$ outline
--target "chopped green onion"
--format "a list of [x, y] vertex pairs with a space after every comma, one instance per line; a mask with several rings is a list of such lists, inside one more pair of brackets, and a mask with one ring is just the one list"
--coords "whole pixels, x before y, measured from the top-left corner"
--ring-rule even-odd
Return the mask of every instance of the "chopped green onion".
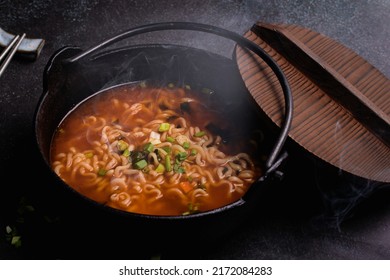
[[132, 162], [136, 162], [142, 159], [145, 159], [147, 155], [146, 152], [142, 151], [135, 151], [131, 152], [131, 158]]
[[183, 145], [184, 150], [185, 149], [189, 149], [190, 145], [190, 143], [188, 142], [184, 142]]
[[176, 154], [176, 159], [180, 161], [180, 162], [185, 160], [187, 157], [187, 153], [185, 152], [180, 152]]
[[153, 151], [154, 147], [152, 143], [150, 142], [149, 142], [145, 144], [143, 149], [149, 153]]
[[117, 143], [117, 147], [119, 151], [123, 151], [128, 148], [129, 144], [122, 140], [119, 140]]
[[11, 240], [11, 244], [15, 246], [16, 247], [20, 247], [21, 245], [21, 236], [13, 236]]
[[101, 176], [105, 176], [105, 175], [107, 172], [108, 171], [103, 168], [100, 168], [98, 171], [98, 175]]
[[6, 233], [9, 234], [12, 232], [12, 228], [11, 227], [7, 225], [6, 228]]
[[196, 205], [191, 204], [193, 203], [189, 203], [188, 206], [188, 211], [187, 211], [181, 214], [183, 215], [187, 215], [194, 214], [199, 212], [198, 206]]
[[190, 155], [193, 156], [197, 154], [198, 153], [196, 149], [192, 149]]
[[130, 156], [130, 150], [129, 149], [125, 149], [122, 154], [123, 156], [128, 157]]
[[167, 136], [166, 139], [167, 141], [173, 143], [175, 140], [173, 137], [169, 136]]
[[170, 156], [168, 155], [166, 155], [165, 160], [165, 168], [167, 172], [168, 172], [172, 171], [171, 160]]
[[165, 167], [161, 164], [160, 164], [156, 167], [155, 171], [159, 173], [163, 173], [165, 171]]
[[141, 169], [145, 168], [147, 165], [147, 163], [145, 159], [143, 159], [139, 161], [134, 164], [134, 166], [135, 168], [140, 170]]
[[196, 137], [201, 137], [205, 135], [207, 133], [204, 131], [201, 131], [197, 132], [193, 135]]
[[185, 173], [185, 171], [184, 167], [181, 167], [177, 169], [176, 173], [180, 173], [181, 174]]
[[170, 148], [172, 147], [166, 146], [161, 148], [167, 153], [171, 153], [172, 149]]
[[180, 165], [181, 164], [175, 163], [173, 169], [175, 173], [179, 173], [181, 174], [185, 173], [185, 169]]
[[169, 130], [170, 126], [170, 124], [168, 123], [161, 123], [158, 130], [160, 132], [164, 132]]

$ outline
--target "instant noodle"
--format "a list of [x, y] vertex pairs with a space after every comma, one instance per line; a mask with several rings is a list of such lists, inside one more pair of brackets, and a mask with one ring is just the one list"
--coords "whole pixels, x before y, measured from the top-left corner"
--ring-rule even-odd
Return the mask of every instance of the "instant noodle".
[[262, 174], [256, 156], [259, 142], [253, 140], [254, 131], [247, 131], [248, 126], [240, 124], [240, 119], [212, 104], [212, 93], [209, 89], [193, 90], [188, 86], [183, 88], [168, 84], [165, 88], [148, 86], [144, 82], [134, 85], [127, 84], [114, 87], [96, 94], [84, 101], [69, 113], [60, 124], [53, 138], [51, 152], [51, 164], [54, 171], [70, 186], [80, 193], [100, 203], [122, 210], [135, 213], [166, 216], [185, 215], [211, 210], [231, 203], [241, 198], [247, 190]]

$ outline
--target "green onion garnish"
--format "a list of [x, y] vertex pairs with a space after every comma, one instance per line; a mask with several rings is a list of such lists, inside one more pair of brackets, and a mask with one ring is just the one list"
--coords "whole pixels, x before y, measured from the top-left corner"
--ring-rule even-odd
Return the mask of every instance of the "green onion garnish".
[[117, 147], [119, 151], [123, 151], [128, 148], [129, 144], [122, 140], [119, 140], [117, 143]]
[[139, 161], [134, 164], [134, 166], [135, 168], [140, 170], [141, 169], [145, 168], [147, 165], [147, 164], [146, 160], [143, 159]]
[[182, 145], [184, 149], [188, 149], [190, 147], [190, 143], [188, 142], [184, 142], [183, 145]]
[[145, 144], [143, 149], [149, 153], [153, 151], [154, 147], [152, 143], [150, 142], [149, 142]]
[[187, 153], [185, 152], [180, 152], [176, 154], [176, 159], [181, 162], [185, 160], [187, 157]]
[[172, 171], [171, 160], [170, 156], [168, 155], [166, 155], [165, 160], [165, 168], [167, 172], [168, 172]]
[[158, 130], [160, 132], [164, 132], [169, 130], [170, 126], [170, 124], [168, 123], [161, 123]]
[[207, 133], [204, 131], [201, 131], [197, 132], [193, 135], [196, 137], [201, 137], [205, 135]]
[[164, 165], [160, 164], [156, 167], [155, 171], [159, 173], [163, 173], [165, 170], [165, 169]]
[[130, 152], [129, 149], [125, 149], [122, 154], [123, 156], [128, 157], [130, 156]]

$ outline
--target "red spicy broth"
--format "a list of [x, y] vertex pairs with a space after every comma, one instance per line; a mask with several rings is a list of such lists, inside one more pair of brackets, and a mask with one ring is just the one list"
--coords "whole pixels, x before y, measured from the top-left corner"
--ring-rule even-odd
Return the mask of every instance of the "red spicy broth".
[[[51, 166], [61, 179], [78, 192], [100, 203], [129, 212], [153, 215], [185, 215], [214, 209], [231, 203], [241, 198], [252, 183], [260, 177], [261, 171], [251, 155], [256, 146], [240, 129], [238, 122], [229, 120], [227, 113], [215, 108], [211, 110], [204, 93], [184, 88], [172, 87], [158, 88], [139, 85], [123, 85], [106, 90], [91, 97], [75, 108], [60, 124], [53, 138], [51, 150]], [[225, 141], [220, 131], [233, 131], [235, 136], [231, 141]]]

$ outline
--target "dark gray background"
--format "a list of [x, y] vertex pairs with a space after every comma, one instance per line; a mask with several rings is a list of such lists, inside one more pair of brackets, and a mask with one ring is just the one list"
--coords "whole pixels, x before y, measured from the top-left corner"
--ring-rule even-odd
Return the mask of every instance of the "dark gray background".
[[[34, 111], [41, 93], [44, 67], [53, 53], [65, 45], [75, 45], [85, 49], [124, 30], [143, 24], [167, 21], [190, 21], [210, 24], [243, 34], [257, 21], [272, 23], [287, 23], [300, 25], [329, 36], [355, 51], [388, 77], [390, 76], [389, 52], [390, 40], [390, 1], [386, 0], [330, 0], [308, 1], [300, 0], [282, 1], [255, 0], [245, 1], [234, 0], [220, 1], [166, 1], [85, 0], [75, 1], [44, 1], [40, 0], [24, 1], [0, 0], [0, 27], [13, 34], [27, 33], [27, 37], [44, 38], [46, 43], [38, 60], [32, 63], [15, 57], [0, 80], [0, 173], [3, 180], [7, 178], [11, 183], [1, 182], [1, 197], [5, 202], [1, 207], [0, 234], [0, 258], [40, 258], [40, 252], [29, 252], [29, 243], [39, 242], [29, 237], [29, 226], [23, 226], [18, 220], [21, 216], [34, 228], [34, 221], [39, 219], [32, 214], [18, 213], [25, 188], [30, 188], [30, 180], [9, 176], [7, 171], [23, 164], [27, 166], [32, 178], [39, 178], [40, 174], [34, 174], [34, 164], [29, 156], [31, 127]], [[325, 197], [318, 182], [306, 182], [303, 174], [301, 183], [288, 184], [269, 197], [267, 208], [260, 214], [255, 213], [238, 231], [212, 248], [192, 253], [159, 252], [162, 258], [246, 259], [390, 259], [390, 202], [388, 188], [382, 188], [376, 192], [353, 190], [348, 194], [333, 194]], [[210, 36], [198, 34], [187, 35], [182, 32], [168, 32], [160, 34], [141, 37], [134, 42], [171, 42], [201, 47], [230, 56], [233, 46], [220, 39]], [[14, 225], [22, 231], [22, 247], [15, 249], [5, 238], [5, 225]], [[44, 257], [59, 258], [54, 251], [46, 250]], [[51, 235], [57, 232], [46, 225]], [[113, 259], [118, 256], [106, 256]], [[52, 244], [41, 244], [48, 247]], [[73, 258], [77, 258], [76, 251]]]

